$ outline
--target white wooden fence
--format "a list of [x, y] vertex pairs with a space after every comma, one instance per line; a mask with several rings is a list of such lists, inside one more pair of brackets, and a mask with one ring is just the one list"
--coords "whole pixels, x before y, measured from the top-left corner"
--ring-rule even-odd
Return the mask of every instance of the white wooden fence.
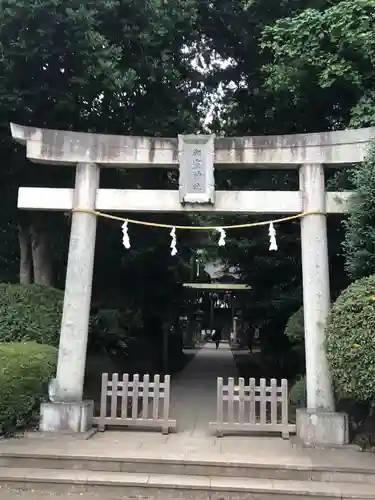
[[99, 417], [94, 417], [94, 423], [97, 424], [100, 431], [104, 431], [107, 426], [134, 426], [146, 428], [158, 428], [162, 430], [163, 434], [167, 434], [171, 429], [176, 429], [176, 421], [169, 419], [170, 403], [170, 375], [165, 375], [162, 382], [159, 375], [155, 375], [151, 381], [149, 374], [144, 375], [142, 381], [136, 373], [131, 379], [128, 374], [123, 374], [122, 379], [119, 379], [119, 374], [113, 373], [111, 381], [107, 373], [102, 373], [102, 379], [100, 413]]
[[288, 422], [288, 383], [286, 379], [281, 379], [281, 385], [278, 384], [276, 379], [271, 379], [269, 387], [265, 378], [260, 379], [260, 383], [256, 386], [256, 380], [251, 378], [246, 386], [243, 378], [239, 378], [237, 386], [233, 378], [229, 378], [226, 386], [223, 382], [223, 378], [219, 377], [217, 381], [217, 413], [216, 422], [210, 423], [210, 429], [219, 436], [223, 436], [226, 431], [240, 433], [281, 433], [283, 438], [288, 439], [290, 433], [296, 433], [296, 426]]

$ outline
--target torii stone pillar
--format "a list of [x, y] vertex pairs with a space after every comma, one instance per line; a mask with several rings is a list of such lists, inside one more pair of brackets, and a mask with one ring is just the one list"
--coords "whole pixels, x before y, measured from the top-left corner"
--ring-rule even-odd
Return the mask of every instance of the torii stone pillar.
[[58, 432], [64, 431], [83, 432], [88, 431], [92, 427], [93, 409], [93, 401], [83, 401], [83, 392], [88, 334], [96, 235], [97, 217], [93, 214], [76, 211], [73, 209], [95, 210], [96, 194], [99, 187], [99, 167], [92, 163], [79, 163], [76, 168], [76, 176], [73, 200], [73, 208], [64, 300], [58, 356], [57, 375], [53, 382], [53, 393], [51, 402], [42, 404], [40, 427], [41, 431]]
[[300, 188], [303, 212], [316, 212], [307, 215], [301, 219], [301, 240], [303, 283], [303, 300], [306, 364], [307, 409], [297, 411], [297, 431], [299, 436], [305, 444], [316, 445], [341, 445], [348, 442], [348, 424], [346, 414], [335, 413], [332, 385], [325, 349], [325, 327], [330, 305], [330, 295], [328, 241], [326, 216], [326, 198], [324, 174], [324, 168], [322, 164], [304, 164], [300, 169]]

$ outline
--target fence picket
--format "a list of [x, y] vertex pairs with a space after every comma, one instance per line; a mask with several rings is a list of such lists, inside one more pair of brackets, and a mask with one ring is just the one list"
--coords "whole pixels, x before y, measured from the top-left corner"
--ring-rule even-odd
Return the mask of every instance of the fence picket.
[[142, 407], [142, 418], [147, 420], [148, 416], [149, 396], [149, 378], [150, 380], [149, 374], [145, 374], [143, 378], [143, 382]]
[[123, 382], [121, 399], [122, 397], [121, 406], [121, 417], [122, 419], [126, 419], [128, 414], [128, 399], [129, 379], [129, 375], [124, 373], [122, 382]]
[[256, 425], [256, 382], [254, 378], [250, 378], [249, 385], [249, 397], [250, 401], [249, 410], [249, 418], [250, 424]]
[[243, 378], [239, 378], [239, 422], [240, 424], [244, 424], [245, 410], [245, 385], [244, 380]]
[[223, 415], [224, 400], [223, 399], [223, 378], [218, 376], [217, 381], [217, 426], [216, 433], [218, 437], [222, 436], [222, 425], [224, 420]]
[[115, 373], [112, 375], [111, 390], [111, 418], [114, 419], [117, 417], [117, 401], [118, 381], [118, 375], [119, 374]]
[[168, 421], [169, 419], [169, 413], [170, 399], [169, 401], [170, 393], [170, 375], [165, 375], [164, 378], [164, 398], [163, 417], [164, 425], [162, 426], [162, 430], [163, 434], [167, 434], [169, 429]]
[[108, 391], [108, 373], [103, 373], [102, 376], [102, 384], [101, 397], [100, 408], [99, 427], [99, 431], [102, 431], [101, 432], [105, 430], [105, 420], [107, 416], [107, 403], [108, 395], [107, 397]]
[[227, 390], [228, 394], [227, 398], [228, 404], [228, 418], [229, 422], [233, 423], [235, 421], [234, 418], [234, 377], [233, 379], [232, 377], [228, 379], [228, 383]]
[[277, 424], [278, 422], [277, 416], [278, 400], [277, 380], [273, 378], [272, 380], [271, 378], [271, 386], [270, 384], [271, 390], [270, 400], [271, 408], [271, 424]]
[[259, 393], [260, 391], [260, 423], [262, 424], [266, 424], [266, 416], [267, 402], [266, 381], [263, 377], [260, 380]]
[[139, 374], [135, 374], [133, 375], [132, 388], [132, 419], [137, 419], [138, 415], [138, 407], [139, 387]]
[[288, 423], [288, 405], [289, 401], [288, 392], [288, 382], [286, 379], [282, 379], [281, 384], [281, 391], [282, 409], [281, 414], [282, 412], [282, 423], [285, 428], [283, 432], [282, 436], [285, 440], [289, 438], [289, 433], [287, 425]]
[[154, 376], [154, 384], [153, 405], [153, 419], [156, 420], [159, 418], [159, 410], [160, 390], [160, 374], [159, 376], [158, 374]]

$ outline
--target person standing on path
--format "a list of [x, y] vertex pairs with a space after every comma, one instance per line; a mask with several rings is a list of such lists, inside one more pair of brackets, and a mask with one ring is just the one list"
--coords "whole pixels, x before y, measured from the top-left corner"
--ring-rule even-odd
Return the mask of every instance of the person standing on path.
[[222, 334], [222, 330], [221, 328], [217, 328], [212, 338], [213, 341], [216, 345], [216, 349], [218, 349], [220, 342]]

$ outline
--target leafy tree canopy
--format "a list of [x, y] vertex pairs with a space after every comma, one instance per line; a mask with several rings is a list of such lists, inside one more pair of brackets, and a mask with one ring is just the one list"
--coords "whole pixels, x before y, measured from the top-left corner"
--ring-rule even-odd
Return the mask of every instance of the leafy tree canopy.
[[275, 92], [280, 92], [289, 97], [292, 106], [295, 106], [308, 95], [314, 94], [319, 97], [326, 108], [325, 115], [330, 117], [329, 129], [350, 125], [354, 127], [372, 125], [375, 121], [375, 94], [374, 90], [375, 78], [373, 69], [375, 62], [375, 28], [374, 5], [372, 0], [344, 0], [331, 2], [328, 8], [308, 8], [297, 15], [280, 20], [264, 29], [262, 41], [263, 50], [272, 54], [272, 60], [264, 65], [268, 87]]
[[344, 221], [345, 229], [344, 251], [346, 260], [346, 268], [350, 276], [355, 279], [375, 274], [375, 143], [372, 147], [364, 164], [357, 168], [352, 170], [351, 175], [351, 179], [354, 186], [354, 192], [350, 202], [348, 218]]

